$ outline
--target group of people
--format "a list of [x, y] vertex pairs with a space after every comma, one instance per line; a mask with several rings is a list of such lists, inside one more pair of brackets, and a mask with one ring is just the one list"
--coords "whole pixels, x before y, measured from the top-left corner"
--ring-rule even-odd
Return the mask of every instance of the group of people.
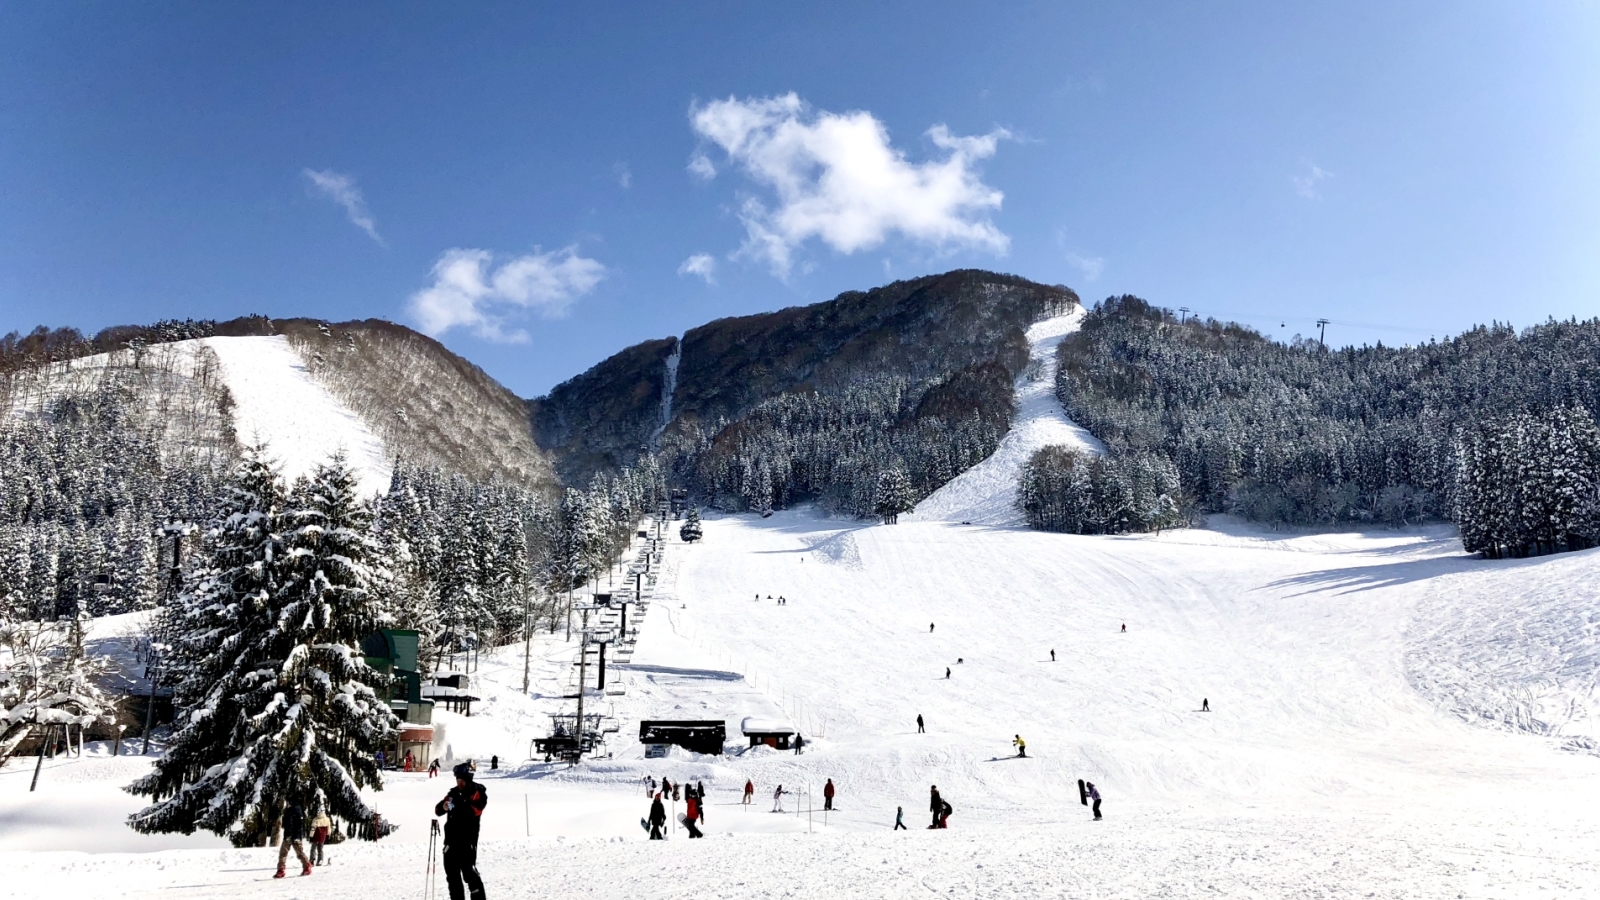
[[[393, 764], [393, 768], [409, 773], [414, 772], [419, 764], [412, 751], [407, 750], [399, 761]], [[374, 759], [379, 769], [391, 768], [391, 758], [384, 750], [380, 749], [374, 753]], [[438, 759], [434, 759], [428, 766], [429, 778], [434, 777], [438, 774], [440, 763]]]
[[285, 804], [280, 821], [281, 832], [278, 864], [275, 878], [286, 877], [287, 854], [292, 848], [302, 865], [301, 876], [312, 875], [313, 866], [325, 864], [324, 848], [332, 831], [332, 821], [326, 812], [320, 812], [310, 819], [312, 849], [309, 858], [303, 847], [307, 823], [304, 809], [298, 801], [291, 800]]
[[[782, 606], [786, 605], [786, 599], [783, 595], [779, 595], [776, 599], [776, 605]], [[754, 599], [758, 602], [762, 599], [758, 591], [755, 595]], [[774, 600], [773, 596], [769, 594], [765, 599]]]
[[705, 821], [705, 789], [702, 781], [686, 785], [680, 783], [674, 784], [664, 777], [660, 783], [661, 789], [656, 791], [653, 777], [649, 781], [652, 797], [650, 810], [645, 822], [648, 828], [650, 840], [661, 840], [665, 838], [665, 829], [668, 821], [664, 800], [678, 800], [681, 794], [686, 804], [685, 814], [680, 819], [691, 839], [704, 837], [699, 828]]

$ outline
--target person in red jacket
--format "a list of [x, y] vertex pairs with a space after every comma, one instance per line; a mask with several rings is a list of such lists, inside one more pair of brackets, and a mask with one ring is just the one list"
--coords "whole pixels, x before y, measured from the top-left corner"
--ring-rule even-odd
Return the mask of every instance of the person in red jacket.
[[683, 823], [688, 832], [691, 839], [703, 837], [696, 824], [700, 812], [699, 808], [700, 800], [693, 791], [689, 791], [686, 801], [686, 811]]
[[744, 788], [743, 802], [746, 806], [752, 803], [754, 790], [753, 782], [748, 779]]
[[824, 803], [824, 807], [825, 811], [831, 811], [835, 794], [835, 788], [831, 779], [828, 779], [823, 789]]

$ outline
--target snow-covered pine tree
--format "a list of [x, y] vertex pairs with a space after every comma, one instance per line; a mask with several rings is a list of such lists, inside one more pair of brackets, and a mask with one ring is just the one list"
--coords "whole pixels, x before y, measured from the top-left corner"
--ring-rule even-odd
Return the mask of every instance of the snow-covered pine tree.
[[896, 467], [883, 470], [878, 478], [874, 499], [874, 512], [886, 524], [896, 524], [899, 514], [914, 507], [914, 496], [912, 486], [902, 470]]
[[[145, 832], [210, 830], [240, 847], [262, 843], [276, 830], [283, 807], [291, 801], [353, 821], [369, 821], [374, 813], [358, 794], [361, 787], [382, 785], [372, 754], [390, 743], [398, 722], [373, 689], [384, 682], [355, 649], [362, 638], [385, 623], [382, 599], [372, 591], [385, 577], [372, 562], [377, 548], [370, 533], [370, 516], [357, 495], [353, 474], [342, 456], [318, 468], [283, 509], [280, 484], [258, 451], [247, 454], [212, 543], [210, 564], [183, 597], [180, 613], [197, 629], [184, 634], [185, 678], [178, 691], [180, 727], [167, 754], [152, 773], [128, 788], [158, 801], [130, 818], [130, 826]], [[196, 649], [214, 648], [210, 659], [195, 659]]]
[[680, 528], [680, 537], [684, 542], [691, 543], [699, 541], [703, 535], [701, 520], [696, 507], [691, 504], [687, 510], [684, 524]]

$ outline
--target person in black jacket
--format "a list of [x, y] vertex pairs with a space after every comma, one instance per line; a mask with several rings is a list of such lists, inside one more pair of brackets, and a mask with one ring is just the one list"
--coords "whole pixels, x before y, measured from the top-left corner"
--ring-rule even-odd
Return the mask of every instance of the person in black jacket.
[[661, 794], [657, 793], [653, 800], [648, 819], [650, 827], [649, 840], [660, 840], [664, 839], [663, 831], [667, 818]]
[[932, 824], [928, 827], [932, 829], [940, 827], [940, 818], [943, 811], [943, 802], [936, 785], [931, 787], [930, 794], [930, 810], [932, 814]]
[[282, 834], [280, 840], [279, 860], [275, 878], [285, 878], [286, 859], [291, 846], [302, 864], [302, 876], [312, 875], [312, 866], [303, 848], [303, 841], [305, 826], [305, 819], [302, 807], [296, 802], [291, 800], [285, 806], [281, 820]]
[[461, 763], [454, 767], [456, 786], [435, 806], [435, 815], [445, 815], [443, 863], [451, 900], [464, 900], [463, 878], [471, 892], [472, 900], [485, 900], [485, 889], [476, 867], [476, 856], [481, 817], [487, 802], [486, 792], [483, 786], [473, 781], [470, 763]]

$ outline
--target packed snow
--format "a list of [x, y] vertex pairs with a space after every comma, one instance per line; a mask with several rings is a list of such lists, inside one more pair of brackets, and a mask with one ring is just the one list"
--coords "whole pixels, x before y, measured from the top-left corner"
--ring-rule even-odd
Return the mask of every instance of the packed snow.
[[[621, 724], [603, 756], [573, 767], [527, 759], [529, 742], [567, 702], [576, 649], [560, 631], [534, 641], [531, 691], [522, 693], [522, 646], [486, 654], [471, 689], [483, 699], [471, 718], [440, 712], [440, 755], [477, 758], [490, 799], [479, 863], [491, 892], [606, 897], [1064, 896], [1069, 897], [1600, 897], [1600, 758], [1586, 749], [1595, 719], [1596, 625], [1592, 593], [1600, 551], [1498, 563], [1467, 558], [1447, 529], [1281, 535], [1229, 522], [1152, 537], [1083, 537], [937, 522], [861, 527], [798, 509], [763, 518], [707, 516], [702, 543], [671, 546], [636, 650], [620, 671], [624, 693], [597, 702]], [[138, 801], [119, 791], [146, 762], [87, 755], [46, 762], [38, 793], [27, 794], [33, 759], [0, 769], [0, 841], [9, 890], [228, 898], [261, 893], [336, 896], [384, 884], [389, 892], [422, 892], [428, 818], [447, 785], [422, 773], [392, 775], [377, 804], [402, 830], [379, 844], [341, 843], [311, 880], [269, 881], [275, 850], [218, 848], [215, 838], [135, 836], [120, 820]], [[705, 841], [648, 843], [638, 822], [648, 809], [642, 778], [703, 781], [710, 795]], [[721, 718], [729, 731], [725, 755], [646, 759], [636, 731], [641, 718]], [[738, 728], [746, 717], [796, 723], [808, 739], [805, 754], [746, 747]], [[930, 784], [956, 807], [948, 831], [927, 831]], [[1105, 798], [1102, 823], [1078, 803], [1077, 778], [1092, 780]], [[830, 777], [838, 788], [837, 809], [823, 816], [819, 787]], [[755, 784], [755, 804], [739, 802], [746, 778]], [[909, 832], [888, 830], [901, 806]], [[1029, 744], [1025, 760], [1010, 745], [1017, 733]], [[780, 783], [784, 814], [770, 812]]]
[[339, 451], [345, 452], [358, 477], [361, 492], [370, 495], [388, 490], [392, 466], [381, 441], [362, 420], [312, 377], [306, 365], [283, 335], [240, 337], [215, 337], [200, 339], [218, 355], [234, 404], [235, 430], [242, 442], [263, 441], [290, 481], [308, 473]]
[[1079, 329], [1086, 312], [1078, 306], [1072, 312], [1035, 323], [1026, 331], [1030, 347], [1030, 363], [1015, 385], [1016, 414], [1009, 432], [1002, 438], [994, 454], [947, 483], [919, 503], [914, 511], [899, 517], [904, 522], [954, 522], [982, 525], [1012, 526], [1025, 524], [1017, 500], [1021, 469], [1037, 451], [1047, 446], [1061, 445], [1093, 453], [1104, 453], [1103, 445], [1085, 429], [1068, 419], [1053, 393], [1057, 371], [1056, 349], [1063, 339]]

